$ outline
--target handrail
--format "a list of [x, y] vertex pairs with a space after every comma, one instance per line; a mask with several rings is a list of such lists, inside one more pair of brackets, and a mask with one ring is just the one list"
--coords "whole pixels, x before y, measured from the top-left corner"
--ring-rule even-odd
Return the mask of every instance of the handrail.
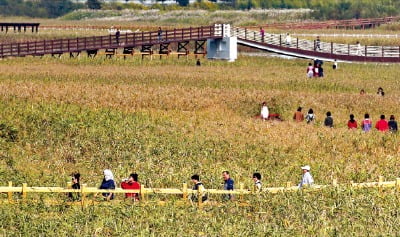
[[375, 46], [344, 44], [329, 42], [331, 43], [320, 41], [318, 44], [316, 40], [308, 40], [290, 37], [290, 41], [286, 39], [287, 35], [283, 34], [275, 34], [265, 33], [263, 38], [259, 32], [245, 28], [233, 27], [231, 33], [232, 35], [244, 40], [278, 47], [284, 50], [293, 51], [293, 52], [301, 50], [309, 54], [313, 53], [312, 57], [317, 58], [316, 54], [324, 54], [329, 56], [332, 58], [339, 58], [342, 56], [350, 57], [349, 56], [355, 57], [355, 60], [362, 61], [369, 58], [373, 59], [380, 58], [391, 58], [397, 62], [400, 57], [400, 46]]
[[[302, 191], [307, 192], [319, 191], [323, 189], [344, 187], [345, 188], [355, 189], [372, 188], [377, 188], [381, 191], [385, 188], [393, 188], [400, 189], [400, 178], [398, 178], [394, 181], [384, 181], [384, 176], [380, 176], [377, 182], [354, 183], [346, 184], [338, 184], [336, 179], [332, 179], [332, 184], [318, 185], [317, 184], [300, 188], [298, 186], [294, 186], [289, 182], [287, 182], [285, 187], [270, 187], [262, 188], [262, 190], [253, 190], [245, 189], [243, 184], [239, 184], [240, 189], [230, 190], [206, 189], [197, 191], [197, 190], [188, 189], [186, 183], [184, 183], [182, 188], [145, 188], [143, 184], [140, 189], [135, 190], [118, 188], [114, 189], [101, 189], [93, 187], [88, 187], [84, 184], [81, 185], [81, 189], [72, 189], [70, 181], [67, 183], [67, 187], [28, 187], [25, 182], [21, 187], [14, 187], [11, 182], [6, 186], [0, 187], [0, 193], [8, 193], [8, 200], [10, 203], [14, 201], [13, 193], [22, 193], [22, 198], [23, 200], [27, 198], [27, 193], [81, 193], [82, 205], [85, 205], [84, 201], [86, 194], [107, 193], [122, 194], [135, 193], [140, 195], [142, 200], [144, 201], [147, 194], [162, 194], [183, 195], [183, 199], [187, 201], [188, 195], [200, 195], [200, 192], [204, 193], [220, 195], [224, 195], [228, 194], [233, 195], [238, 195], [242, 198], [245, 195], [258, 195], [262, 193], [278, 194], [278, 193]], [[201, 205], [201, 201], [199, 199], [199, 205]]]
[[[0, 58], [9, 57], [22, 57], [30, 55], [36, 56], [34, 55], [57, 54], [71, 52], [78, 52], [86, 50], [94, 50], [112, 48], [137, 47], [137, 46], [186, 41], [195, 40], [204, 40], [212, 38], [218, 38], [222, 37], [221, 30], [222, 25], [214, 25], [210, 26], [206, 26], [185, 28], [170, 30], [163, 30], [161, 36], [158, 35], [158, 31], [141, 32], [131, 33], [122, 33], [118, 38], [115, 34], [111, 35], [91, 37], [83, 37], [64, 39], [33, 41], [18, 43], [0, 44]], [[35, 48], [29, 47], [33, 44]]]
[[273, 23], [265, 25], [267, 28], [286, 29], [313, 29], [330, 28], [351, 27], [371, 25], [375, 25], [389, 23], [400, 20], [399, 16], [392, 17], [376, 18], [364, 18], [360, 19], [340, 20], [333, 20], [318, 22], [295, 22], [277, 23]]

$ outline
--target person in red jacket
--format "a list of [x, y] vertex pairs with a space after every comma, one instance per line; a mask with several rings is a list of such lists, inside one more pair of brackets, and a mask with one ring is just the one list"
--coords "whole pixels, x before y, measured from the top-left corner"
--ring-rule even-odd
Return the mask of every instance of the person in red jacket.
[[354, 119], [354, 115], [352, 114], [350, 114], [350, 120], [348, 122], [348, 128], [351, 129], [357, 129], [358, 126], [356, 120]]
[[[130, 174], [129, 178], [121, 183], [121, 188], [124, 189], [140, 190], [140, 183], [138, 183], [138, 175], [135, 173], [131, 174]], [[127, 193], [125, 194], [126, 198], [131, 198], [136, 201], [139, 201], [139, 193]]]
[[389, 130], [388, 122], [385, 119], [385, 115], [381, 115], [380, 118], [381, 119], [377, 122], [375, 127], [378, 131], [385, 132]]

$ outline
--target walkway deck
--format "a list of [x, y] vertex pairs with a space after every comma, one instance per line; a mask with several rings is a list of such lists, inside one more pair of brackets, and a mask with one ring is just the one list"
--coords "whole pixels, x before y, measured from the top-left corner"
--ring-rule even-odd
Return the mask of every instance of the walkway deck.
[[40, 56], [48, 54], [54, 55], [55, 54], [72, 53], [76, 52], [89, 51], [104, 49], [133, 48], [143, 46], [151, 46], [159, 44], [165, 44], [179, 42], [197, 41], [217, 38], [221, 38], [223, 34], [223, 29], [222, 25], [217, 25], [213, 26], [207, 26], [192, 28], [187, 28], [168, 30], [163, 31], [160, 37], [157, 31], [120, 34], [119, 38], [117, 35], [114, 35], [86, 37], [67, 39], [46, 40], [29, 42], [5, 44], [0, 44], [0, 58], [9, 57]]
[[317, 58], [326, 61], [333, 61], [335, 60], [343, 62], [383, 62], [400, 63], [400, 46], [369, 46], [355, 45], [341, 44], [330, 42], [320, 42], [318, 48], [318, 43], [314, 40], [307, 40], [290, 37], [290, 40], [287, 40], [287, 35], [281, 34], [271, 34], [265, 33], [263, 39], [258, 31], [256, 31], [237, 27], [232, 29], [231, 35], [238, 37], [238, 44], [250, 47], [272, 52], [285, 55], [302, 58], [313, 59]]

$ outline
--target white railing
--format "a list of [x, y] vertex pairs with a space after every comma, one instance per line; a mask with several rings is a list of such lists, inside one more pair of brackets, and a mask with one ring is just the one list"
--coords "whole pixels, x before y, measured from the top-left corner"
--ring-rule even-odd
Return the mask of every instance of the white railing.
[[263, 38], [260, 33], [261, 32], [242, 28], [234, 27], [231, 30], [231, 35], [246, 40], [278, 46], [289, 48], [298, 49], [309, 51], [313, 51], [338, 55], [358, 56], [369, 57], [400, 57], [400, 46], [369, 46], [345, 44], [336, 43], [320, 42], [318, 47], [317, 41], [313, 40], [309, 40], [296, 38], [289, 36], [285, 34], [275, 34], [265, 33]]

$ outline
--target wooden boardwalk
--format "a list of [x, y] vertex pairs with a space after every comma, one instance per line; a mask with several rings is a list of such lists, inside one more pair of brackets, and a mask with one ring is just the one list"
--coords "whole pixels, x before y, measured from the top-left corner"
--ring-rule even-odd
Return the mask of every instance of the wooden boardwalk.
[[[202, 41], [198, 47], [204, 47], [204, 42], [208, 39], [221, 38], [223, 34], [223, 29], [222, 25], [215, 25], [213, 26], [205, 26], [201, 27], [176, 29], [170, 30], [164, 30], [160, 35], [158, 31], [145, 32], [127, 33], [118, 35], [114, 34], [105, 36], [100, 36], [84, 37], [65, 39], [46, 40], [18, 43], [4, 44], [0, 44], [0, 58], [11, 57], [39, 56], [48, 55], [61, 55], [65, 53], [78, 53], [85, 51], [90, 55], [97, 54], [98, 50], [104, 49], [110, 53], [116, 49], [121, 48], [131, 53], [133, 48], [138, 47], [142, 47], [142, 52], [151, 54], [151, 46], [158, 45], [167, 50], [170, 43], [183, 43], [180, 48], [186, 50], [185, 45], [190, 41]], [[163, 54], [168, 52], [159, 52]]]
[[396, 63], [400, 63], [400, 46], [375, 46], [359, 45], [343, 44], [313, 40], [308, 40], [290, 37], [285, 34], [271, 34], [265, 33], [263, 38], [258, 30], [252, 30], [245, 28], [240, 28], [236, 27], [232, 29], [231, 35], [238, 37], [238, 44], [250, 47], [285, 55], [302, 58], [313, 59], [317, 58], [326, 61], [333, 61], [335, 60], [343, 62], [373, 62]]
[[304, 21], [300, 22], [278, 23], [274, 23], [265, 25], [261, 25], [267, 29], [272, 29], [270, 28], [277, 29], [305, 29], [307, 30], [316, 29], [362, 29], [373, 28], [380, 25], [385, 24], [392, 23], [400, 20], [400, 17], [387, 17], [383, 18], [364, 18], [360, 19], [340, 20], [335, 20], [315, 22], [310, 22]]
[[[258, 30], [254, 30], [236, 27], [230, 28], [230, 32], [224, 32], [225, 26], [220, 24], [219, 25], [184, 28], [180, 29], [164, 30], [160, 35], [158, 31], [145, 32], [125, 33], [118, 36], [115, 34], [104, 36], [97, 36], [66, 39], [47, 40], [6, 44], [0, 44], [0, 58], [51, 55], [53, 56], [68, 53], [72, 56], [85, 52], [92, 57], [96, 56], [99, 50], [105, 50], [104, 54], [108, 57], [115, 55], [118, 49], [123, 49], [122, 56], [134, 55], [134, 48], [140, 48], [140, 55], [159, 55], [161, 56], [170, 54], [170, 43], [178, 43], [178, 55], [188, 55], [188, 43], [195, 40], [195, 55], [200, 54], [204, 55], [206, 53], [205, 44], [208, 39], [218, 39], [228, 36], [235, 36], [238, 40], [238, 44], [276, 53], [295, 57], [311, 59], [318, 59], [326, 61], [351, 62], [365, 62], [400, 63], [400, 46], [375, 46], [343, 44], [313, 40], [308, 40], [297, 38], [289, 37], [283, 34], [273, 34], [265, 33], [263, 37]], [[153, 54], [152, 46], [159, 46], [159, 53]]]

